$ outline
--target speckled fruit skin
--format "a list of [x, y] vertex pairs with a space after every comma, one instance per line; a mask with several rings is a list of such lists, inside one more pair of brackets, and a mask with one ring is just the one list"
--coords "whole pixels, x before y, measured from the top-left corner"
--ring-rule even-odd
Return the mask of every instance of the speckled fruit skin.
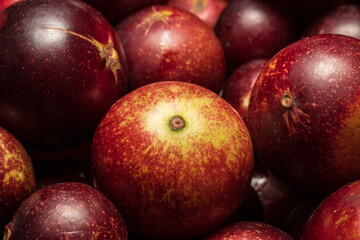
[[102, 1], [96, 0], [82, 0], [91, 5], [97, 9], [108, 19], [110, 23], [114, 25], [114, 26], [124, 19], [137, 11], [148, 6], [156, 4], [165, 4], [168, 0], [100, 0]]
[[118, 34], [122, 40], [128, 60], [130, 72], [130, 88], [133, 90], [141, 86], [151, 83], [161, 81], [181, 81], [194, 83], [207, 88], [217, 93], [220, 92], [221, 88], [226, 76], [226, 66], [224, 52], [218, 39], [212, 30], [207, 27], [205, 23], [195, 16], [187, 11], [166, 5], [156, 5], [144, 9], [130, 16], [118, 25], [116, 28]]
[[360, 5], [353, 5], [347, 4], [349, 5], [341, 5], [327, 12], [322, 16], [310, 23], [308, 27], [305, 29], [304, 36], [311, 36], [319, 34], [341, 34], [346, 35], [360, 39]]
[[42, 240], [54, 239], [65, 240], [127, 240], [128, 238], [125, 224], [120, 214], [113, 204], [102, 194], [95, 189], [83, 183], [68, 182], [64, 182], [45, 187], [35, 192], [21, 204], [13, 217], [12, 221], [6, 226], [5, 231], [4, 240], [31, 240], [35, 239]]
[[24, 200], [34, 191], [36, 186], [34, 169], [30, 157], [22, 145], [13, 135], [0, 126], [0, 229], [1, 234], [5, 225], [10, 220], [16, 209], [21, 203]]
[[360, 61], [360, 40], [342, 35], [327, 34], [315, 36], [299, 40], [283, 49], [269, 61], [255, 83], [250, 100], [248, 116], [248, 127], [252, 137], [256, 158], [271, 172], [286, 183], [308, 192], [319, 192], [327, 193], [347, 183], [360, 178]]
[[[247, 128], [239, 115], [228, 103], [215, 93], [197, 85], [183, 82], [155, 82], [137, 89], [118, 100], [110, 109], [101, 121], [95, 133], [92, 146], [91, 165], [95, 187], [111, 199], [122, 214], [130, 233], [156, 239], [185, 239], [206, 233], [223, 223], [239, 206], [250, 183], [253, 166], [253, 148]], [[170, 119], [176, 116], [182, 117], [186, 124], [183, 128], [172, 130]]]
[[101, 14], [88, 5], [76, 0], [31, 0], [17, 2], [0, 13], [0, 124], [17, 137], [24, 145], [43, 150], [58, 150], [73, 147], [82, 143], [91, 137], [98, 123], [103, 115], [114, 102], [127, 91], [126, 67], [123, 49], [114, 29]]
[[166, 3], [171, 6], [180, 8], [188, 11], [196, 15], [197, 16], [206, 23], [209, 27], [209, 28], [213, 29], [220, 15], [229, 2], [228, 0], [170, 0]]
[[226, 80], [223, 88], [222, 97], [236, 109], [245, 122], [247, 122], [248, 114], [248, 107], [252, 90], [256, 80], [259, 75], [264, 68], [268, 60], [263, 58], [259, 59], [254, 59], [247, 62], [238, 67]]
[[360, 230], [359, 226], [360, 222], [360, 181], [357, 180], [342, 187], [325, 198], [315, 210], [311, 216], [305, 227], [301, 240], [330, 240], [334, 239], [352, 240], [356, 240], [360, 238]]
[[227, 225], [222, 227], [223, 228], [218, 229], [203, 239], [206, 240], [250, 240], [248, 239], [255, 240], [294, 240], [290, 236], [281, 230], [275, 227], [265, 223], [261, 222], [247, 221], [238, 222]]
[[215, 31], [224, 49], [228, 68], [231, 72], [241, 65], [253, 59], [260, 58], [270, 58], [293, 40], [295, 29], [293, 19], [284, 9], [280, 8], [275, 4], [260, 0], [237, 0], [229, 3], [222, 13], [218, 20]]

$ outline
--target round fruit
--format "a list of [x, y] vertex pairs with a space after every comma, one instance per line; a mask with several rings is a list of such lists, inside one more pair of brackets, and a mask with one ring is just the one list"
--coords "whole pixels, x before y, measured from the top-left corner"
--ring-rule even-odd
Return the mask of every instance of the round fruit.
[[126, 67], [124, 61], [123, 51], [119, 40], [113, 28], [101, 14], [88, 5], [76, 0], [29, 0], [15, 3], [0, 13], [0, 125], [7, 129], [26, 146], [30, 145], [40, 150], [59, 150], [77, 146], [89, 139], [93, 134], [98, 123], [105, 112], [115, 101], [127, 91]]
[[245, 124], [237, 112], [221, 97], [209, 90], [194, 84], [173, 81], [153, 83], [137, 89], [118, 100], [103, 118], [95, 133], [92, 146], [91, 163], [95, 187], [111, 199], [124, 217], [130, 233], [137, 234], [156, 239], [184, 239], [203, 234], [215, 228], [228, 219], [239, 206], [250, 184], [253, 167], [253, 150], [250, 136]]
[[360, 53], [360, 40], [348, 36], [329, 34], [309, 37], [299, 40], [283, 49], [269, 61], [255, 83], [250, 100], [248, 116], [248, 125], [253, 141], [256, 158], [265, 165], [268, 170], [281, 180], [305, 191], [318, 192], [329, 192], [347, 183], [360, 178]]
[[301, 240], [321, 240], [325, 239], [330, 240], [340, 239], [347, 240], [355, 240], [360, 239], [360, 230], [359, 226], [360, 222], [360, 181], [356, 181], [342, 187], [334, 192], [323, 200], [317, 208], [315, 209], [305, 227]]
[[33, 166], [30, 157], [22, 145], [13, 135], [0, 126], [0, 226], [1, 228], [0, 233], [2, 232], [5, 225], [10, 220], [16, 209], [35, 189], [35, 175]]
[[22, 203], [16, 212], [11, 222], [6, 226], [5, 231], [4, 240], [30, 240], [37, 239], [41, 240], [54, 239], [81, 240], [113, 240], [128, 240], [127, 231], [122, 218], [115, 206], [103, 195], [95, 189], [83, 183], [67, 182], [50, 185], [39, 190], [34, 193]]
[[232, 224], [226, 225], [205, 237], [204, 240], [247, 240], [251, 239], [256, 240], [254, 239], [269, 240], [294, 240], [290, 236], [281, 230], [268, 224], [261, 222], [243, 221], [245, 222], [237, 222]]
[[206, 24], [197, 17], [187, 11], [166, 5], [158, 5], [143, 9], [130, 16], [122, 22], [116, 27], [118, 35], [120, 36], [124, 45], [129, 66], [130, 79], [129, 84], [132, 90], [147, 84], [160, 81], [177, 81], [190, 82], [207, 88], [217, 93], [220, 92], [223, 83], [225, 79], [226, 67], [224, 52], [220, 42], [212, 30], [207, 27]]

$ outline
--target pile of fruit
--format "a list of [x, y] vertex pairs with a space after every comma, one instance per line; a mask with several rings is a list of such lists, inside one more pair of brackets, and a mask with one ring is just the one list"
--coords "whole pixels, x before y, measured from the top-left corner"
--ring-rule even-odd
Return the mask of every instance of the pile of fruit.
[[0, 5], [0, 233], [4, 240], [64, 239], [71, 240], [201, 240], [243, 240], [247, 239], [292, 240], [360, 239], [360, 6], [357, 0], [106, 0], [1, 0]]

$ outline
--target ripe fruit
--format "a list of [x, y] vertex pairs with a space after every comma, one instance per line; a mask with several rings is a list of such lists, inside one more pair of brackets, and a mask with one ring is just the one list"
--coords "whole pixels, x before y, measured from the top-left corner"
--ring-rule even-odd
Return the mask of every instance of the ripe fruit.
[[165, 5], [158, 5], [143, 9], [130, 16], [122, 22], [116, 27], [118, 35], [121, 37], [129, 64], [130, 80], [130, 88], [133, 90], [141, 86], [151, 83], [161, 81], [181, 81], [194, 83], [207, 88], [217, 93], [221, 90], [225, 75], [226, 66], [224, 54], [222, 47], [218, 39], [212, 30], [208, 28], [204, 22], [192, 14], [184, 10]]
[[91, 165], [95, 187], [107, 196], [116, 205], [123, 216], [130, 233], [157, 239], [184, 239], [204, 234], [223, 223], [238, 208], [250, 183], [253, 166], [253, 150], [248, 130], [238, 113], [222, 98], [213, 92], [194, 84], [176, 81], [152, 83], [137, 89], [119, 99], [110, 109], [101, 121], [95, 133], [92, 146]]
[[360, 39], [360, 5], [340, 5], [312, 22], [309, 25], [305, 31], [304, 36], [311, 36], [319, 34], [327, 34], [331, 33], [334, 34], [341, 34], [351, 36]]
[[264, 68], [268, 60], [266, 59], [255, 59], [241, 65], [229, 76], [225, 82], [223, 89], [222, 97], [236, 109], [245, 122], [247, 122], [248, 112], [248, 107], [250, 99], [251, 92], [257, 78], [261, 72]]
[[139, 10], [148, 6], [156, 4], [165, 4], [168, 0], [100, 0], [102, 1], [94, 0], [82, 0], [91, 5], [98, 10], [108, 19], [111, 24], [116, 25], [122, 20]]
[[327, 193], [347, 183], [360, 178], [360, 115], [360, 40], [348, 36], [329, 34], [309, 37], [299, 40], [283, 49], [269, 61], [255, 83], [250, 100], [248, 116], [248, 127], [252, 137], [256, 158], [264, 164], [266, 168], [282, 181], [306, 191]]
[[238, 0], [230, 2], [221, 15], [218, 20], [215, 31], [220, 40], [225, 52], [228, 69], [231, 72], [244, 63], [257, 58], [270, 58], [282, 48], [292, 41], [294, 33], [293, 19], [287, 14], [285, 10], [279, 7], [275, 4], [271, 4], [265, 1], [259, 0]]
[[126, 67], [120, 42], [113, 28], [101, 14], [88, 5], [76, 0], [30, 0], [17, 2], [0, 13], [0, 124], [8, 130], [26, 146], [30, 146], [41, 151], [58, 150], [74, 147], [81, 144], [90, 138], [102, 116], [111, 105], [127, 91]]
[[356, 181], [342, 187], [334, 192], [326, 198], [320, 204], [315, 210], [311, 216], [305, 227], [301, 240], [321, 240], [325, 239], [332, 240], [332, 239], [355, 240], [360, 238], [360, 230], [359, 226], [360, 222], [360, 181]]
[[281, 230], [268, 224], [261, 222], [257, 222], [245, 221], [243, 222], [239, 222], [227, 225], [219, 229], [205, 237], [204, 240], [246, 240], [250, 239], [273, 240], [294, 240], [290, 236]]
[[14, 3], [18, 2], [20, 0], [4, 0], [0, 1], [0, 12], [4, 10], [6, 8]]
[[220, 15], [229, 2], [228, 0], [170, 0], [166, 3], [171, 6], [180, 8], [188, 11], [194, 14], [200, 18], [202, 20], [212, 29], [213, 29]]
[[11, 222], [6, 226], [5, 231], [4, 240], [62, 239], [75, 240], [86, 240], [90, 239], [95, 240], [116, 240], [128, 240], [126, 226], [121, 216], [112, 203], [103, 195], [92, 187], [82, 183], [66, 182], [48, 186], [41, 189], [34, 193], [20, 205]]
[[35, 175], [32, 163], [29, 155], [21, 144], [13, 135], [0, 126], [0, 229], [1, 227], [0, 233], [2, 232], [5, 225], [8, 222], [18, 206], [35, 190]]

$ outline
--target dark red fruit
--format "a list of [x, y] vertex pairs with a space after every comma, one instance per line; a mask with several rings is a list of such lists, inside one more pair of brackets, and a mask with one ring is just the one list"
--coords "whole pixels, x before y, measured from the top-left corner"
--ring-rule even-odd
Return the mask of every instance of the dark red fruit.
[[360, 61], [360, 40], [348, 36], [329, 34], [315, 36], [302, 39], [286, 47], [269, 61], [255, 83], [250, 100], [248, 116], [248, 125], [255, 148], [255, 156], [268, 170], [282, 181], [306, 191], [317, 192], [328, 192], [350, 182], [360, 178]]
[[111, 202], [103, 195], [92, 187], [82, 183], [76, 183], [68, 182], [66, 183], [59, 183], [42, 188], [34, 193], [20, 205], [11, 222], [6, 226], [4, 240], [62, 239], [73, 240], [101, 240], [108, 239], [124, 240], [128, 239], [125, 224], [120, 214]]
[[323, 200], [313, 213], [310, 218], [305, 227], [301, 240], [322, 240], [326, 239], [333, 240], [333, 239], [356, 240], [360, 239], [360, 230], [359, 226], [360, 222], [360, 181], [356, 181], [342, 187], [334, 192]]
[[127, 17], [139, 10], [148, 6], [156, 4], [165, 4], [168, 0], [100, 0], [102, 1], [96, 0], [82, 0], [91, 5], [101, 12], [109, 21], [111, 24], [115, 25]]
[[303, 194], [289, 186], [285, 183], [281, 181], [265, 169], [258, 163], [255, 166], [255, 170], [252, 178], [251, 185], [257, 194], [260, 200], [263, 212], [264, 217], [263, 221], [273, 226], [280, 227], [282, 226], [286, 218], [290, 212], [303, 198]]
[[180, 8], [188, 11], [194, 14], [200, 18], [202, 20], [212, 29], [213, 29], [220, 15], [229, 2], [228, 0], [169, 0], [167, 3], [168, 5]]
[[319, 34], [330, 34], [328, 33], [337, 34], [341, 34], [351, 36], [360, 39], [360, 5], [342, 5], [328, 12], [323, 16], [318, 18], [318, 19], [311, 22], [305, 31], [304, 36], [311, 36]]
[[15, 3], [0, 13], [0, 124], [14, 134], [25, 146], [29, 145], [37, 149], [46, 150], [57, 150], [74, 147], [88, 140], [92, 135], [101, 117], [114, 102], [127, 91], [126, 67], [122, 47], [114, 29], [101, 14], [88, 5], [76, 0], [29, 0]]
[[233, 71], [242, 64], [256, 58], [270, 58], [293, 40], [295, 28], [292, 17], [283, 9], [274, 4], [260, 0], [236, 0], [229, 3], [218, 20], [215, 30], [224, 48], [228, 67], [230, 71]]
[[247, 123], [248, 111], [248, 107], [250, 99], [251, 92], [257, 78], [261, 72], [264, 68], [268, 60], [266, 59], [255, 59], [241, 65], [229, 76], [225, 82], [223, 89], [222, 97], [234, 107], [243, 119]]
[[251, 239], [272, 240], [294, 240], [290, 236], [281, 230], [275, 227], [268, 224], [261, 222], [257, 222], [246, 221], [242, 222], [239, 222], [227, 225], [219, 229], [205, 237], [204, 240], [247, 240]]
[[10, 220], [16, 209], [35, 189], [35, 175], [32, 163], [30, 157], [22, 145], [13, 135], [0, 126], [0, 229], [1, 227], [0, 233], [2, 233], [4, 226]]
[[218, 39], [212, 30], [208, 28], [204, 22], [192, 14], [184, 10], [165, 5], [159, 5], [146, 8], [130, 16], [118, 25], [116, 29], [123, 42], [129, 64], [130, 74], [130, 87], [132, 90], [144, 85], [155, 82], [164, 81], [177, 81], [190, 82], [207, 88], [217, 93], [221, 90], [224, 79], [225, 81], [226, 64], [223, 50]]

